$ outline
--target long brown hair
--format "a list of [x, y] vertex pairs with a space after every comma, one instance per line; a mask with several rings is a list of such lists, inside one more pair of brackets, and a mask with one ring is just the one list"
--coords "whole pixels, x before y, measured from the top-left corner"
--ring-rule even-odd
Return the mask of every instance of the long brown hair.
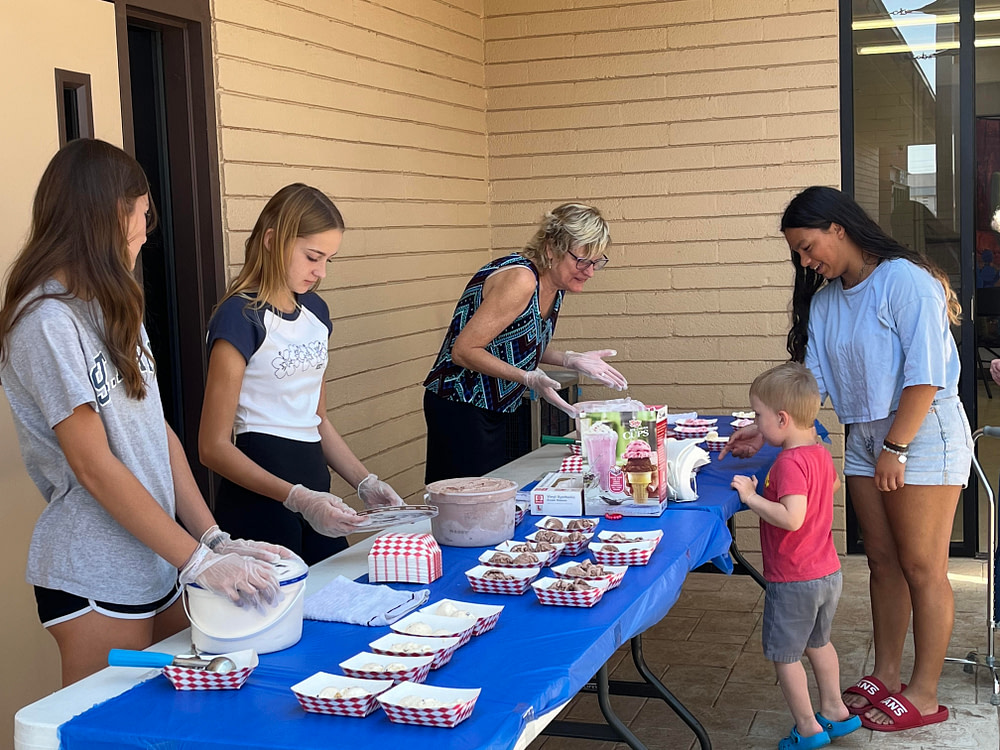
[[[827, 230], [835, 223], [842, 227], [849, 238], [865, 252], [880, 259], [902, 258], [927, 271], [942, 284], [945, 296], [947, 314], [952, 325], [959, 322], [962, 307], [944, 271], [924, 255], [901, 244], [890, 236], [846, 193], [831, 187], [813, 186], [804, 190], [794, 197], [785, 210], [781, 220], [781, 232], [794, 228]], [[811, 299], [825, 282], [825, 278], [800, 263], [795, 252], [791, 250], [791, 260], [795, 270], [792, 306], [792, 325], [787, 338], [786, 346], [792, 361], [803, 362], [808, 338], [808, 327]]]
[[[267, 202], [245, 244], [245, 262], [239, 274], [229, 286], [220, 303], [233, 296], [251, 291], [256, 292], [256, 299], [248, 306], [258, 308], [278, 300], [287, 287], [287, 269], [293, 243], [297, 238], [310, 236], [332, 230], [345, 230], [345, 224], [342, 215], [330, 198], [319, 190], [301, 183], [293, 183], [282, 188]], [[265, 236], [270, 228], [273, 232], [269, 241], [270, 247], [265, 246]]]
[[[147, 178], [137, 161], [117, 147], [96, 139], [76, 139], [59, 150], [47, 165], [35, 193], [29, 237], [9, 269], [0, 314], [0, 362], [9, 355], [8, 337], [23, 315], [45, 298], [67, 299], [78, 298], [97, 305], [103, 317], [103, 327], [99, 334], [112, 364], [116, 367], [129, 397], [141, 399], [146, 396], [146, 385], [139, 367], [140, 354], [153, 359], [140, 337], [144, 308], [143, 291], [133, 276], [128, 248], [128, 218], [138, 198], [149, 193]], [[67, 285], [67, 292], [27, 296], [58, 273]]]

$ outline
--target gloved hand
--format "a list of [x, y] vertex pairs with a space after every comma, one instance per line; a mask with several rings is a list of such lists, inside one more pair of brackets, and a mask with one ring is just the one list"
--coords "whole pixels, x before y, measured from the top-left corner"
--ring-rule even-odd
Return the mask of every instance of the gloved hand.
[[282, 546], [260, 541], [240, 539], [232, 539], [228, 533], [220, 530], [219, 525], [213, 525], [202, 535], [200, 542], [219, 554], [234, 553], [272, 563], [293, 557], [294, 553]]
[[541, 369], [536, 369], [532, 371], [522, 371], [523, 377], [521, 382], [551, 404], [574, 419], [578, 414], [578, 410], [560, 397], [557, 391], [561, 387], [558, 382], [550, 377]]
[[405, 503], [400, 496], [385, 482], [379, 479], [377, 475], [369, 473], [358, 485], [357, 492], [359, 497], [367, 508], [371, 508], [383, 506], [400, 506]]
[[597, 381], [610, 388], [621, 391], [627, 389], [628, 383], [624, 376], [611, 365], [604, 362], [603, 358], [617, 356], [616, 350], [598, 350], [581, 353], [569, 351], [565, 351], [563, 366], [577, 371]]
[[280, 598], [280, 585], [272, 566], [266, 562], [234, 553], [217, 554], [202, 543], [179, 571], [179, 584], [196, 583], [205, 589], [227, 597], [239, 606], [250, 606], [261, 608], [263, 602], [274, 605]]
[[294, 485], [284, 503], [289, 510], [301, 513], [307, 522], [319, 533], [332, 537], [344, 536], [362, 530], [362, 519], [358, 517], [356, 511], [337, 497], [329, 493], [312, 490], [301, 485]]

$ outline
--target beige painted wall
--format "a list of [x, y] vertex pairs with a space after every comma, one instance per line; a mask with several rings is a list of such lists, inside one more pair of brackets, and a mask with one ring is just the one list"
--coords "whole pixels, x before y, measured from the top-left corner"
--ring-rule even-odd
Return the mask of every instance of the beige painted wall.
[[[96, 136], [120, 145], [122, 141], [121, 114], [113, 4], [96, 0], [36, 0], [26, 3], [4, 0], [0, 5], [0, 68], [8, 72], [0, 80], [0, 100], [10, 105], [0, 123], [0, 205], [0, 270], [8, 267], [28, 232], [32, 196], [43, 169], [59, 145], [54, 68], [91, 74]], [[59, 684], [58, 651], [38, 621], [32, 592], [24, 577], [27, 549], [34, 522], [43, 506], [42, 498], [24, 470], [7, 400], [0, 391], [0, 472], [4, 493], [0, 508], [0, 598], [5, 612], [0, 620], [0, 661], [3, 677], [0, 681], [0, 748], [8, 745], [13, 732], [13, 714], [24, 705], [56, 689]]]
[[[489, 258], [485, 104], [481, 1], [393, 0], [378, 3], [317, 0], [215, 0], [214, 10], [224, 217], [230, 273], [242, 263], [243, 244], [265, 200], [287, 182], [302, 181], [326, 191], [341, 209], [349, 229], [321, 290], [334, 319], [327, 392], [332, 422], [365, 464], [405, 496], [416, 497], [423, 490], [424, 426], [421, 408], [422, 382], [439, 347], [443, 330], [468, 276]], [[338, 478], [332, 491], [345, 495], [351, 489]]]
[[[409, 498], [422, 491], [424, 440], [420, 387], [467, 276], [489, 258], [522, 246], [544, 209], [573, 198], [600, 206], [613, 225], [612, 265], [563, 308], [557, 344], [574, 350], [611, 344], [638, 398], [709, 412], [745, 407], [747, 386], [755, 373], [783, 359], [791, 274], [777, 223], [783, 205], [802, 186], [840, 180], [836, 0], [673, 0], [600, 3], [588, 0], [214, 0], [214, 36], [226, 262], [231, 273], [242, 261], [242, 244], [266, 198], [287, 182], [302, 180], [327, 191], [342, 209], [350, 230], [321, 290], [335, 318], [327, 394], [333, 422], [365, 462]], [[6, 0], [0, 59], [24, 74], [0, 84], [22, 116], [4, 124], [4, 173], [31, 176], [3, 183], [0, 268], [7, 266], [27, 226], [30, 194], [56, 143], [52, 71], [55, 66], [90, 72], [94, 78], [98, 135], [119, 143], [121, 139], [112, 5], [98, 0], [43, 0], [23, 5]], [[2, 621], [4, 677], [0, 682], [1, 737], [9, 737], [9, 714], [58, 683], [55, 650], [37, 623], [23, 570], [28, 535], [41, 504], [22, 470], [5, 402], [0, 410], [3, 474], [11, 501], [0, 506], [5, 570], [15, 571], [0, 583], [11, 616]], [[756, 530], [740, 529], [743, 547], [757, 547]], [[843, 548], [843, 510], [837, 515], [838, 541]], [[585, 398], [608, 393], [588, 386]]]
[[[557, 0], [487, 0], [485, 25], [492, 238], [495, 253], [521, 246], [543, 209], [571, 199], [591, 203], [601, 209], [612, 225], [612, 262], [580, 296], [566, 299], [555, 343], [572, 350], [615, 347], [632, 395], [649, 403], [666, 403], [672, 408], [719, 414], [746, 407], [748, 385], [757, 373], [784, 359], [792, 275], [786, 245], [777, 230], [781, 210], [798, 190], [812, 184], [840, 184], [837, 0], [675, 0], [598, 3]], [[759, 549], [755, 519], [747, 518], [739, 540], [745, 549]], [[834, 524], [839, 548], [847, 546], [842, 496]], [[583, 398], [612, 397], [609, 391], [591, 385]], [[823, 412], [826, 425], [837, 426], [833, 413]], [[836, 439], [834, 453], [842, 456], [842, 440]]]

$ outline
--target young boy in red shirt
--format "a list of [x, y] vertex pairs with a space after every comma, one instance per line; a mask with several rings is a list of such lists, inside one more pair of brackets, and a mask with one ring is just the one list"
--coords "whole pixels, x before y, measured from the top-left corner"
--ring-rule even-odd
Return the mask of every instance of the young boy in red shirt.
[[[774, 663], [778, 681], [796, 723], [789, 735], [779, 743], [779, 750], [808, 750], [825, 746], [834, 738], [848, 734], [861, 726], [860, 718], [852, 715], [842, 700], [838, 657], [829, 635], [842, 587], [840, 564], [832, 538], [833, 493], [841, 485], [828, 450], [816, 441], [814, 422], [820, 407], [819, 389], [813, 375], [800, 363], [786, 363], [760, 374], [750, 387], [750, 402], [756, 413], [756, 424], [766, 443], [783, 448], [765, 479], [762, 495], [756, 493], [757, 479], [736, 475], [731, 483], [744, 503], [761, 518], [760, 532], [766, 588], [762, 638], [765, 657]], [[813, 713], [806, 673], [801, 661], [803, 653], [809, 658], [818, 683], [821, 711]]]

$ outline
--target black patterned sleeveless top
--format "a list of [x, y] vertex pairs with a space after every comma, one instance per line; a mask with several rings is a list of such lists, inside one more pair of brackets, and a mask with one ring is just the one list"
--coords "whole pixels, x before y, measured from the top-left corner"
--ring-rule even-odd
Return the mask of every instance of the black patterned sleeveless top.
[[531, 371], [538, 366], [542, 355], [553, 335], [564, 292], [558, 290], [551, 314], [543, 320], [539, 309], [538, 274], [533, 262], [518, 254], [512, 254], [493, 261], [482, 267], [468, 283], [456, 306], [453, 317], [436, 360], [424, 382], [426, 388], [440, 397], [498, 412], [512, 412], [518, 407], [526, 387], [519, 383], [503, 380], [461, 367], [452, 361], [451, 354], [455, 340], [482, 303], [484, 283], [489, 276], [497, 270], [514, 266], [523, 266], [531, 269], [536, 277], [536, 289], [524, 311], [485, 348], [492, 355], [520, 369]]

